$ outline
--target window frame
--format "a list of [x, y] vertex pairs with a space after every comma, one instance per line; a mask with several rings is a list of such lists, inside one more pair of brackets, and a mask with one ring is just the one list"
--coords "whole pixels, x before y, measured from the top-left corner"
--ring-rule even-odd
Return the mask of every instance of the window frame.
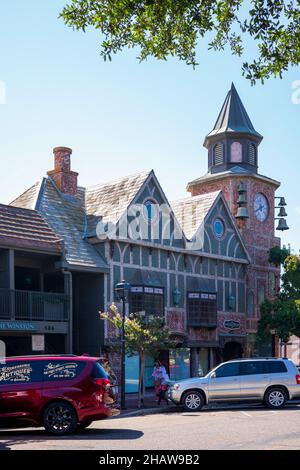
[[[257, 145], [252, 142], [251, 141], [248, 145], [248, 163], [253, 166], [257, 166]], [[251, 149], [254, 149], [254, 164], [250, 156], [251, 154]]]
[[[214, 166], [217, 166], [224, 165], [224, 163], [225, 147], [223, 142], [218, 142], [214, 145], [213, 150], [213, 162]], [[219, 148], [221, 148], [221, 159], [219, 162], [218, 159], [216, 157], [216, 150]], [[219, 155], [218, 158], [220, 158]]]
[[[239, 375], [242, 377], [244, 377], [256, 375], [261, 375], [269, 373], [267, 371], [266, 361], [262, 360], [255, 360], [257, 361], [252, 360], [248, 360], [246, 361], [241, 361], [240, 364]], [[261, 371], [259, 372], [245, 374], [242, 374], [242, 366], [250, 363], [257, 363], [261, 365]]]
[[[223, 364], [218, 367], [218, 368], [214, 370], [215, 378], [218, 379], [233, 377], [239, 377], [240, 375], [240, 362], [233, 362], [231, 363]], [[218, 371], [219, 370], [226, 367], [233, 365], [234, 365], [237, 364], [237, 374], [224, 376], [219, 376], [217, 375]]]
[[[218, 301], [218, 297], [217, 292], [197, 291], [187, 291], [187, 325], [190, 327], [217, 328]], [[191, 315], [189, 302], [191, 299], [207, 301], [214, 301], [215, 307], [214, 315], [212, 319], [208, 317], [208, 321], [201, 320], [201, 315], [197, 322], [196, 315]], [[206, 298], [200, 298], [201, 295], [206, 296], [214, 296], [214, 299]], [[189, 297], [193, 295], [196, 297]], [[198, 312], [198, 314], [200, 313], [202, 312]]]
[[[243, 144], [239, 141], [232, 141], [230, 145], [230, 163], [236, 163], [234, 164], [243, 163]], [[240, 151], [240, 156], [239, 154], [240, 159], [233, 159], [233, 146], [235, 145], [238, 144], [238, 147]]]
[[[165, 291], [164, 287], [144, 285], [131, 285], [130, 293], [129, 298], [130, 312], [132, 313], [145, 312], [145, 316], [148, 317], [152, 315], [157, 317], [164, 318], [165, 308]], [[147, 308], [145, 308], [145, 299], [151, 296], [162, 299], [161, 310], [159, 314], [155, 313], [151, 313], [147, 312]], [[143, 297], [141, 302], [142, 304], [142, 309], [134, 311], [133, 306], [133, 301], [132, 297], [135, 293], [137, 295], [141, 293]], [[131, 289], [140, 289], [135, 291]], [[153, 292], [149, 292], [149, 290], [153, 290]], [[161, 292], [155, 292], [155, 290], [159, 291]]]

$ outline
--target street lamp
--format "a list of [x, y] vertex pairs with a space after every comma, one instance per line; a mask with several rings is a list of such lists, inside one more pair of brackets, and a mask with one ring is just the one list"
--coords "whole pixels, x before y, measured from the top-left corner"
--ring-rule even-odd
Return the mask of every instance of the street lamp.
[[122, 318], [121, 341], [121, 409], [125, 409], [125, 363], [126, 358], [125, 351], [125, 328], [126, 308], [125, 304], [130, 290], [130, 284], [123, 281], [115, 285], [115, 292], [116, 294], [122, 302]]

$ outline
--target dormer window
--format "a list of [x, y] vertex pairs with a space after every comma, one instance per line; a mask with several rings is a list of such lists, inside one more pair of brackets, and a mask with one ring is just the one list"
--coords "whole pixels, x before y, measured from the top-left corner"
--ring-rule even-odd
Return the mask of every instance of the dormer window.
[[235, 163], [239, 163], [242, 162], [242, 146], [240, 142], [233, 142], [231, 145], [231, 162]]
[[223, 143], [217, 143], [214, 147], [214, 165], [222, 165], [224, 162], [224, 147]]
[[248, 160], [251, 165], [256, 166], [256, 150], [257, 152], [256, 145], [254, 143], [250, 143], [249, 145], [248, 152]]

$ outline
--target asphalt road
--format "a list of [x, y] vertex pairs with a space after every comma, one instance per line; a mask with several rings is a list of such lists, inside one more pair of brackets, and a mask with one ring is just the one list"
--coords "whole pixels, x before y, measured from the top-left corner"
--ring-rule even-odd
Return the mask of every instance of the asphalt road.
[[292, 405], [283, 410], [273, 411], [260, 407], [247, 407], [235, 409], [207, 410], [197, 413], [188, 413], [180, 411], [151, 415], [120, 417], [92, 424], [89, 428], [75, 435], [61, 438], [52, 438], [46, 435], [44, 431], [39, 429], [15, 430], [0, 430], [0, 450], [38, 449], [57, 450], [67, 449], [100, 450], [131, 450], [135, 449], [148, 450], [175, 450], [228, 449], [264, 449], [268, 450], [283, 449], [300, 449], [300, 405]]

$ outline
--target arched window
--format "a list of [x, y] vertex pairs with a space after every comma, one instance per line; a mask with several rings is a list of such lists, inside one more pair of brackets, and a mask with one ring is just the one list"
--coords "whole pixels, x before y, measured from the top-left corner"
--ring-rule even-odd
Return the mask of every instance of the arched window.
[[237, 163], [242, 162], [242, 146], [240, 142], [233, 142], [231, 145], [231, 162]]
[[253, 316], [254, 314], [254, 294], [251, 290], [249, 293], [248, 291], [247, 302], [247, 313], [249, 316]]
[[251, 165], [256, 166], [256, 154], [257, 148], [256, 150], [256, 145], [252, 143], [249, 144], [248, 155], [248, 160]]
[[222, 165], [224, 162], [224, 147], [223, 143], [217, 143], [214, 148], [214, 165]]

